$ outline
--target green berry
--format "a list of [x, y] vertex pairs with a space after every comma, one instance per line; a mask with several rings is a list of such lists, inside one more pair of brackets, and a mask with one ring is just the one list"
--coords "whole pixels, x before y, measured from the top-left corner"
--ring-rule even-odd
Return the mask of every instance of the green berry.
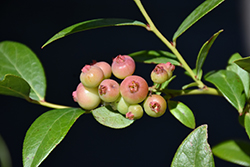
[[155, 65], [157, 66], [153, 69], [155, 70], [152, 70], [151, 75], [151, 79], [154, 83], [161, 84], [168, 80], [169, 78], [169, 76], [167, 72], [164, 68], [164, 67], [160, 65]]
[[143, 109], [141, 105], [137, 104], [132, 104], [134, 105], [130, 105], [128, 108], [128, 112], [126, 114], [126, 118], [130, 119], [131, 120], [140, 119], [143, 115]]
[[121, 96], [118, 98], [119, 99], [114, 102], [115, 108], [117, 110], [122, 114], [125, 115], [128, 111], [129, 106], [130, 104], [126, 102], [122, 96]]

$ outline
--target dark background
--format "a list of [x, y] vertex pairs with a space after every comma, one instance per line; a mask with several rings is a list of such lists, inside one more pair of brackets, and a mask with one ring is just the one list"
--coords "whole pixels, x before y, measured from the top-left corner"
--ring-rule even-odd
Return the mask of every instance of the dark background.
[[[87, 1], [73, 0], [69, 1], [61, 0], [26, 1], [10, 0], [1, 0], [0, 5], [0, 41], [9, 40], [20, 42], [30, 47], [38, 56], [44, 66], [47, 79], [47, 91], [46, 100], [50, 102], [77, 107], [77, 103], [73, 102], [71, 94], [79, 82], [80, 69], [94, 60], [104, 60], [111, 63], [113, 57], [119, 54], [128, 54], [136, 51], [153, 49], [154, 50], [168, 50], [164, 44], [152, 33], [140, 27], [112, 27], [87, 31], [68, 36], [53, 43], [41, 50], [41, 46], [56, 33], [64, 28], [79, 22], [96, 18], [128, 18], [146, 22], [132, 0], [104, 0]], [[178, 147], [191, 130], [181, 124], [167, 111], [161, 118], [154, 119], [144, 115], [142, 119], [136, 122], [130, 127], [120, 130], [116, 130], [105, 127], [96, 122], [91, 115], [83, 115], [78, 119], [64, 139], [41, 165], [42, 167], [63, 166], [83, 166], [94, 167], [99, 166], [120, 167], [131, 166], [155, 167], [170, 166], [174, 154]], [[243, 36], [241, 24], [240, 6], [241, 0], [225, 2], [198, 22], [181, 36], [177, 41], [177, 47], [192, 68], [195, 68], [195, 61], [200, 48], [212, 35], [221, 29], [225, 29], [217, 39], [211, 49], [204, 66], [204, 73], [214, 70], [226, 68], [228, 57], [237, 51], [243, 56], [247, 56], [247, 52], [243, 47]], [[193, 96], [174, 98], [187, 104], [195, 114], [197, 126], [208, 123], [208, 141], [211, 146], [228, 139], [248, 139], [244, 129], [239, 125], [237, 112], [223, 97], [203, 96]], [[22, 144], [26, 132], [34, 120], [49, 109], [38, 105], [28, 103], [24, 100], [0, 95], [1, 102], [0, 115], [0, 133], [8, 145], [12, 159], [13, 167], [22, 166]], [[168, 1], [158, 0], [142, 0], [144, 6], [160, 31], [170, 40], [180, 24], [188, 14], [204, 1], [202, 0], [189, 1], [185, 0]], [[175, 72], [177, 78], [171, 83], [170, 88], [178, 89], [192, 80], [183, 74], [183, 70], [177, 68]], [[136, 74], [146, 77], [150, 85], [149, 75], [154, 66], [137, 64]], [[231, 167], [238, 166], [215, 158], [216, 167]]]

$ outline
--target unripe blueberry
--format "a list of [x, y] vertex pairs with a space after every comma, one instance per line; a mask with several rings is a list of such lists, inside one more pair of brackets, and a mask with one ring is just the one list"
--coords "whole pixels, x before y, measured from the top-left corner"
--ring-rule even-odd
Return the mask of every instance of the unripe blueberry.
[[116, 110], [120, 112], [120, 113], [124, 115], [128, 112], [128, 108], [130, 105], [130, 104], [126, 102], [122, 96], [120, 96], [114, 103]]
[[172, 77], [172, 74], [175, 69], [175, 66], [169, 62], [165, 63], [161, 63], [157, 65], [162, 66], [163, 66], [163, 68], [167, 71], [168, 75], [168, 79]]
[[114, 74], [114, 76], [120, 79], [123, 79], [133, 74], [135, 70], [135, 63], [132, 57], [131, 57], [127, 55], [118, 55], [118, 56], [114, 58], [111, 66], [113, 74]]
[[94, 87], [98, 87], [98, 86], [104, 78], [104, 74], [102, 70], [97, 66], [90, 65], [86, 65], [82, 68], [81, 72], [82, 71], [80, 75], [80, 79], [82, 83], [85, 87], [94, 88]]
[[143, 107], [145, 111], [149, 116], [154, 117], [159, 117], [163, 115], [165, 113], [167, 106], [166, 100], [160, 95], [153, 94], [155, 95], [148, 96], [144, 102], [143, 105]]
[[98, 62], [93, 65], [95, 66], [99, 66], [97, 67], [101, 68], [102, 72], [103, 70], [104, 75], [104, 79], [107, 79], [111, 77], [112, 72], [111, 67], [107, 62], [101, 61], [102, 62]]
[[125, 101], [129, 103], [130, 104], [136, 104], [141, 102], [147, 97], [148, 89], [148, 85], [146, 81], [141, 77], [136, 75], [126, 77], [121, 83], [120, 86], [120, 92]]
[[84, 87], [82, 83], [79, 83], [76, 90], [72, 94], [74, 101], [78, 102], [78, 103], [83, 109], [90, 110], [94, 109], [100, 104], [101, 100], [98, 94], [98, 89], [96, 88], [90, 88]]
[[155, 70], [152, 70], [151, 75], [151, 80], [155, 83], [161, 84], [162, 83], [168, 80], [169, 78], [167, 71], [165, 70], [163, 66], [159, 65], [155, 65], [157, 66], [153, 69]]
[[137, 104], [134, 104], [129, 106], [128, 111], [126, 114], [126, 118], [131, 119], [129, 120], [140, 119], [143, 115], [143, 109], [141, 105]]
[[103, 80], [100, 84], [98, 88], [98, 92], [101, 99], [105, 102], [113, 102], [118, 99], [119, 95], [120, 97], [119, 85], [115, 80], [111, 79], [107, 79]]

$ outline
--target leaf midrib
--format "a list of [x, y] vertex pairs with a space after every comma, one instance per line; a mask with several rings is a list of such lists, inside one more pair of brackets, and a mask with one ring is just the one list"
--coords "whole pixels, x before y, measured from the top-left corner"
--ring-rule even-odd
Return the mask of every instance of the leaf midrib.
[[[10, 63], [15, 69], [21, 77], [22, 78], [26, 81], [27, 81], [27, 82], [30, 86], [31, 88], [35, 93], [39, 99], [39, 100], [43, 100], [43, 99], [40, 95], [34, 88], [32, 82], [28, 82], [30, 81], [26, 79], [27, 78], [23, 76], [23, 75], [17, 67], [14, 62], [11, 61], [11, 59], [9, 59], [9, 57], [2, 51], [3, 54]], [[15, 53], [16, 51], [15, 56], [17, 55], [17, 50], [15, 45], [14, 44], [15, 51]]]

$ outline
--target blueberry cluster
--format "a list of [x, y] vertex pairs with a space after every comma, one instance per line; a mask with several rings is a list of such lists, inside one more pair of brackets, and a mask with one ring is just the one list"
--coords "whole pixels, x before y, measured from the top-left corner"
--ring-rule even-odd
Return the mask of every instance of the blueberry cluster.
[[[80, 76], [80, 82], [75, 90], [72, 94], [73, 98], [83, 109], [90, 110], [97, 108], [100, 104], [108, 104], [112, 106], [114, 110], [118, 111], [129, 119], [138, 119], [142, 117], [144, 111], [150, 116], [154, 117], [158, 117], [164, 114], [167, 107], [166, 101], [161, 95], [149, 93], [149, 88], [147, 83], [145, 79], [137, 75], [133, 75], [135, 68], [135, 62], [131, 56], [125, 55], [119, 55], [114, 58], [111, 66], [106, 62], [98, 62], [92, 65], [86, 65], [82, 68]], [[166, 81], [171, 78], [173, 70], [175, 69], [175, 66], [168, 62], [169, 63], [160, 63], [152, 70], [151, 74], [151, 78], [154, 83], [160, 84]], [[112, 74], [117, 78], [122, 79], [122, 81], [120, 84], [115, 80], [110, 78]]]

